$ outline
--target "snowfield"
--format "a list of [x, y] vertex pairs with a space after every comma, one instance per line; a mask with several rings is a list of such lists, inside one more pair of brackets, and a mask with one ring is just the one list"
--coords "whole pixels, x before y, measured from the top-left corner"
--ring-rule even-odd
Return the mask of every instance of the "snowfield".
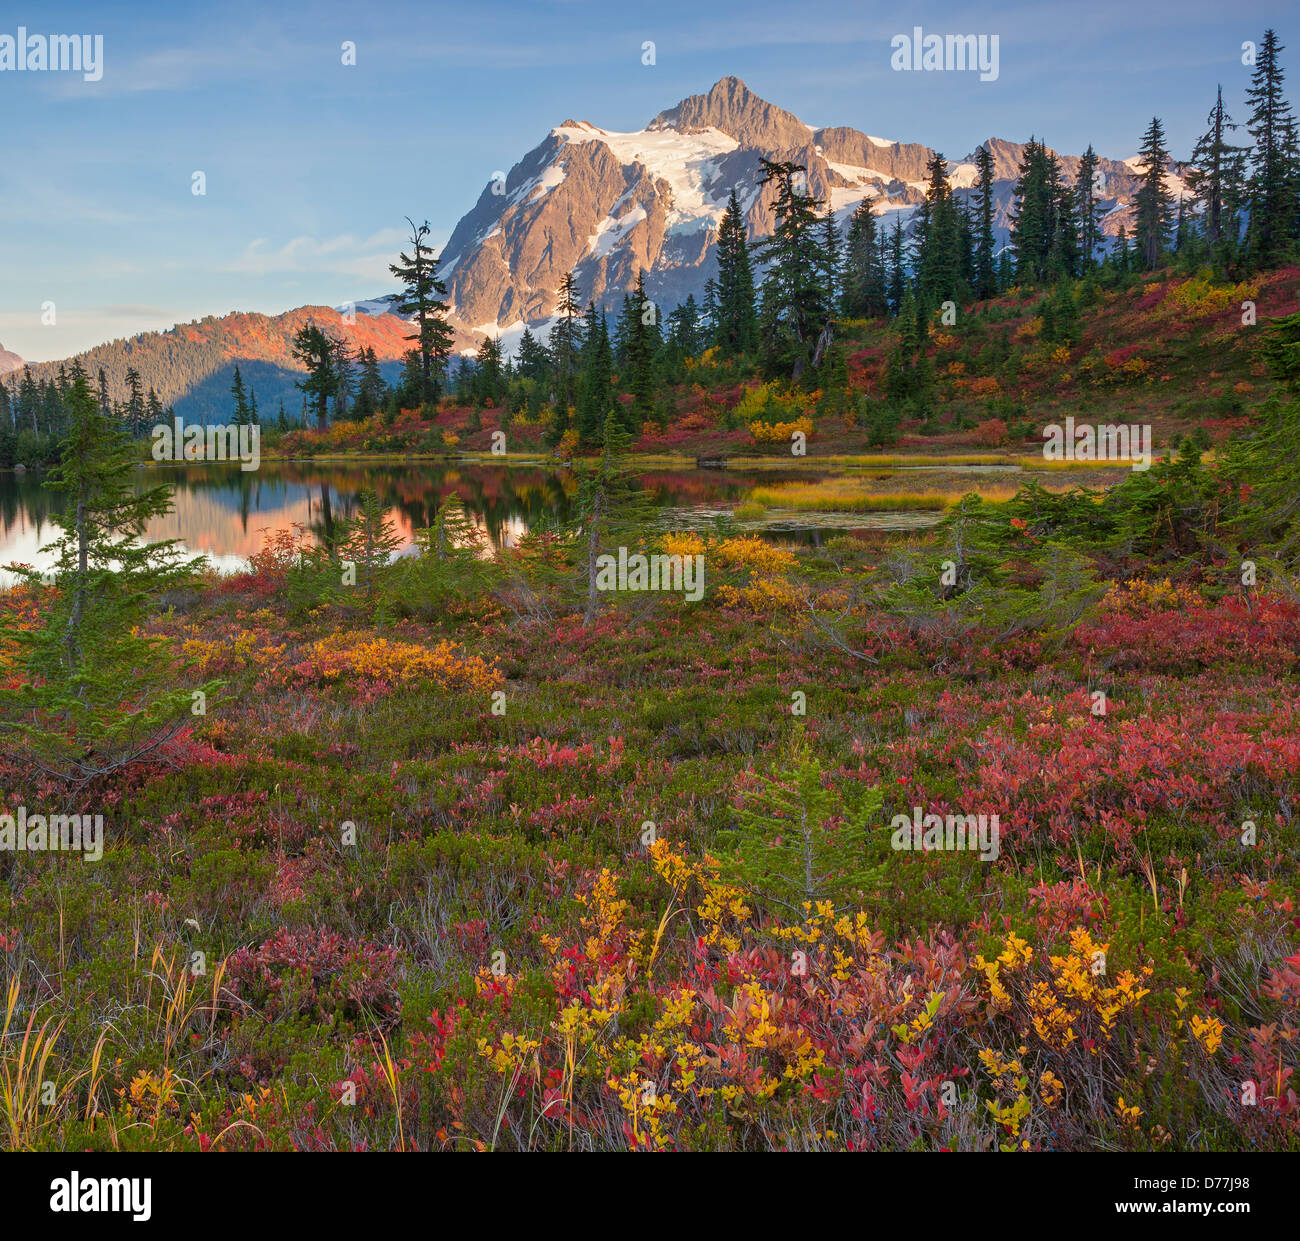
[[717, 158], [736, 150], [739, 144], [730, 136], [712, 128], [696, 133], [684, 134], [672, 129], [646, 130], [624, 133], [603, 130], [583, 123], [576, 126], [558, 127], [551, 132], [568, 142], [602, 141], [625, 167], [640, 163], [651, 176], [668, 184], [672, 193], [672, 205], [667, 216], [668, 233], [684, 233], [715, 227], [723, 213], [730, 187], [717, 198], [704, 188], [717, 177]]

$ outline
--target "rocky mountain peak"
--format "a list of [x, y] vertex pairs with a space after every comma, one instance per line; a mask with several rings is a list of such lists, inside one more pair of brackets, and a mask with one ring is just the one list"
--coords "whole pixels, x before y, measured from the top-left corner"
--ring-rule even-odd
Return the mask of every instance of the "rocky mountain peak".
[[[932, 149], [920, 143], [887, 140], [845, 125], [815, 129], [756, 94], [739, 77], [729, 76], [655, 116], [643, 130], [626, 133], [571, 119], [554, 128], [511, 169], [504, 183], [490, 184], [456, 227], [441, 258], [440, 274], [447, 283], [459, 348], [472, 350], [485, 333], [501, 337], [509, 350], [527, 325], [544, 335], [555, 312], [559, 284], [566, 272], [575, 272], [580, 300], [613, 311], [643, 271], [648, 294], [665, 313], [693, 293], [698, 300], [716, 267], [715, 236], [730, 194], [736, 192], [751, 241], [769, 235], [774, 225], [771, 192], [760, 189], [761, 159], [790, 160], [807, 167], [809, 191], [832, 211], [842, 232], [856, 208], [866, 201], [887, 230], [898, 220], [906, 232], [924, 196]], [[1010, 207], [1025, 143], [989, 137], [994, 163], [995, 235], [999, 247], [1009, 239]], [[1138, 178], [1133, 167], [1102, 159], [1107, 179], [1102, 230], [1112, 236], [1127, 219]], [[972, 160], [948, 152], [949, 183], [964, 202], [978, 176]], [[1068, 183], [1077, 175], [1078, 156], [1060, 156], [1060, 173]]]
[[687, 97], [672, 108], [658, 114], [647, 126], [649, 131], [672, 129], [682, 133], [696, 133], [712, 128], [729, 135], [742, 146], [778, 150], [796, 149], [808, 145], [812, 138], [812, 130], [797, 117], [757, 96], [739, 77], [729, 76], [721, 79], [706, 93]]

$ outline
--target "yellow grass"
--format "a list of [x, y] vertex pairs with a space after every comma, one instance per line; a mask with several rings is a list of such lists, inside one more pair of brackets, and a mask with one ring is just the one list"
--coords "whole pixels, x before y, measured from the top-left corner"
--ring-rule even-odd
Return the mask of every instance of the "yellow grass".
[[[988, 501], [999, 502], [1013, 498], [1025, 483], [1024, 474], [986, 476], [955, 474], [927, 477], [925, 490], [890, 489], [904, 477], [896, 473], [885, 479], [867, 476], [839, 475], [816, 482], [788, 482], [754, 487], [735, 512], [743, 520], [756, 509], [786, 509], [817, 512], [870, 513], [898, 511], [938, 511], [952, 506], [968, 493], [975, 492]], [[1070, 485], [1068, 479], [1049, 481], [1046, 489], [1059, 491]]]
[[79, 1084], [86, 1081], [85, 1119], [90, 1122], [96, 1115], [96, 1100], [101, 1080], [101, 1063], [108, 1030], [102, 1031], [92, 1051], [89, 1067], [72, 1075], [64, 1072], [56, 1056], [56, 1047], [66, 1022], [48, 1019], [37, 1029], [35, 1007], [30, 1008], [25, 1028], [14, 1024], [20, 998], [20, 980], [16, 974], [9, 981], [0, 1033], [0, 1120], [4, 1150], [33, 1149], [42, 1128], [60, 1116], [71, 1113]]
[[833, 478], [813, 483], [794, 482], [756, 488], [749, 493], [748, 503], [766, 507], [825, 512], [872, 512], [901, 510], [937, 510], [946, 507], [948, 502], [944, 496], [936, 493], [864, 491], [865, 479]]

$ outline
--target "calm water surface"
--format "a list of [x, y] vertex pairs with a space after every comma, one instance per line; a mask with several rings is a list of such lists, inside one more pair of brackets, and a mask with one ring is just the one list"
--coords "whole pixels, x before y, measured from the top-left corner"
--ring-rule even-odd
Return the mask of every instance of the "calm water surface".
[[[321, 539], [333, 525], [355, 513], [358, 495], [369, 490], [379, 495], [406, 548], [412, 547], [414, 531], [430, 525], [439, 505], [455, 492], [494, 548], [509, 546], [539, 520], [572, 517], [579, 481], [573, 471], [549, 465], [424, 462], [398, 465], [378, 464], [264, 462], [258, 471], [242, 472], [237, 465], [151, 466], [139, 470], [140, 489], [165, 482], [173, 487], [174, 511], [149, 525], [149, 539], [178, 539], [192, 556], [204, 555], [221, 571], [235, 571], [263, 545], [264, 533], [300, 524]], [[818, 468], [708, 470], [688, 467], [645, 471], [639, 484], [654, 497], [666, 525], [705, 529], [730, 512], [751, 486], [790, 480], [815, 481], [828, 473]], [[51, 519], [62, 498], [42, 486], [41, 474], [0, 472], [0, 565], [17, 562], [46, 568], [50, 559], [38, 550], [58, 535]], [[848, 529], [907, 530], [934, 523], [937, 513], [812, 514], [771, 510], [755, 530], [813, 543]], [[0, 586], [14, 580], [0, 569]]]

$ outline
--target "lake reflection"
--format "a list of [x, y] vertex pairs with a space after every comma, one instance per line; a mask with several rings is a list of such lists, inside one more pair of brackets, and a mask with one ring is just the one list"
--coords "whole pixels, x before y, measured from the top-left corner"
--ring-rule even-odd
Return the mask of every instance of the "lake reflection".
[[[398, 465], [377, 464], [264, 462], [258, 471], [244, 472], [235, 465], [141, 467], [139, 488], [166, 483], [173, 487], [174, 511], [148, 526], [149, 540], [177, 539], [191, 555], [205, 555], [220, 571], [236, 571], [263, 545], [263, 533], [299, 524], [324, 541], [335, 524], [355, 514], [359, 494], [371, 490], [379, 496], [406, 549], [414, 544], [414, 532], [430, 525], [439, 506], [454, 492], [494, 549], [510, 545], [541, 519], [566, 520], [572, 517], [580, 480], [573, 471], [548, 465], [426, 462]], [[638, 479], [675, 525], [710, 525], [755, 484], [822, 477], [824, 471], [804, 469], [720, 470], [685, 468], [646, 470]], [[41, 475], [0, 472], [0, 565], [16, 562], [47, 568], [50, 557], [39, 555], [38, 548], [58, 536], [51, 518], [62, 498], [42, 486]], [[804, 520], [781, 524], [780, 535], [819, 541], [824, 522], [808, 514]], [[866, 528], [889, 528], [889, 515], [875, 514], [849, 523]], [[899, 515], [897, 528], [906, 528], [914, 515]], [[0, 585], [11, 584], [13, 576], [0, 571]]]

